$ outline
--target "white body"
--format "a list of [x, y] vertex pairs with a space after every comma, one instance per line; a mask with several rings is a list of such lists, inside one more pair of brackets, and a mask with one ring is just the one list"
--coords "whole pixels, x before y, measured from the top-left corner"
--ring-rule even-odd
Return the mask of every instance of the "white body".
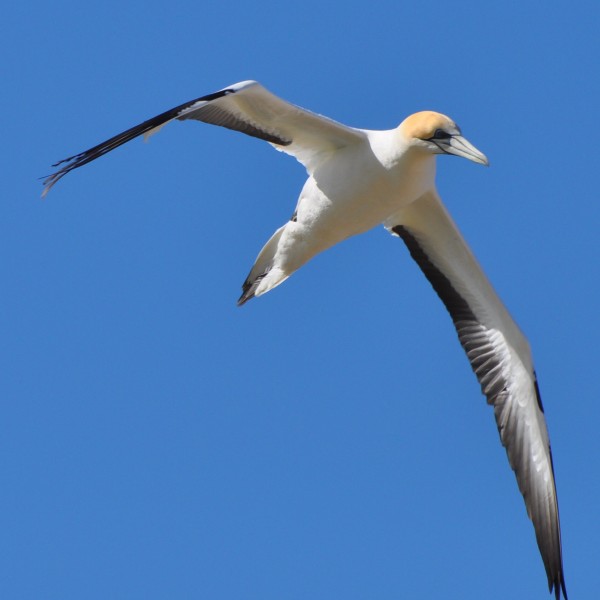
[[261, 273], [270, 264], [270, 270], [255, 290], [255, 295], [259, 296], [279, 284], [317, 254], [353, 235], [365, 232], [386, 221], [435, 185], [435, 157], [425, 153], [409, 153], [397, 130], [384, 131], [364, 131], [365, 136], [363, 141], [327, 155], [309, 176], [299, 196], [294, 218], [278, 230], [261, 251], [249, 277]]

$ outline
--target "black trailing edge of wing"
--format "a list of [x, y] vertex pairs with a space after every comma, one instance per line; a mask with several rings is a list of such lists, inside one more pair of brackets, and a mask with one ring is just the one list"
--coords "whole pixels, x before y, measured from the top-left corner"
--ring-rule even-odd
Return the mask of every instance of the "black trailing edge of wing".
[[[489, 338], [488, 330], [479, 321], [467, 302], [453, 286], [451, 282], [444, 274], [430, 259], [419, 243], [417, 237], [404, 226], [399, 225], [390, 229], [405, 242], [411, 256], [419, 266], [450, 314], [462, 346], [466, 353], [470, 363], [488, 403], [494, 406], [496, 412], [502, 405], [507, 392], [507, 383], [502, 374], [502, 365]], [[543, 534], [534, 524], [536, 537], [546, 570], [550, 592], [554, 591], [556, 600], [560, 600], [561, 589], [565, 600], [568, 600], [566, 590], [560, 545], [560, 528], [557, 533], [559, 541], [557, 555], [553, 556], [548, 550]], [[543, 411], [537, 378], [534, 373], [534, 385], [538, 407]], [[551, 453], [550, 458], [553, 478], [554, 474]], [[501, 442], [504, 444], [499, 424]], [[514, 471], [515, 466], [510, 463]]]

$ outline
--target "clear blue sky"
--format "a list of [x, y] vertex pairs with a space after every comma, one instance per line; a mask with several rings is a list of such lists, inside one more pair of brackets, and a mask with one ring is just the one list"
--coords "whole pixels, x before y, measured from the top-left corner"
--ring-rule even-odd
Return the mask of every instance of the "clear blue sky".
[[180, 599], [230, 600], [515, 599], [550, 598], [533, 531], [499, 440], [491, 409], [485, 403], [446, 312], [401, 243], [379, 228], [320, 255], [278, 289], [237, 309], [240, 286], [262, 244], [292, 213], [304, 176], [303, 167], [258, 140], [197, 123], [172, 124], [146, 144], [138, 140], [63, 179], [42, 202], [40, 180], [53, 163], [171, 107], [240, 80], [255, 79], [286, 99], [356, 127], [388, 129], [416, 110], [435, 109], [453, 116], [469, 139], [490, 157], [490, 169], [451, 157], [438, 158], [438, 185], [441, 195], [503, 299], [531, 341], [551, 435], [561, 511], [566, 582], [571, 600], [597, 595], [600, 482], [598, 375], [599, 304], [598, 84], [600, 5], [595, 1], [568, 3], [382, 2], [105, 2], [94, 4], [59, 0], [9, 5], [3, 9], [2, 60], [3, 199], [0, 203], [0, 330], [1, 392], [0, 597], [13, 600]]

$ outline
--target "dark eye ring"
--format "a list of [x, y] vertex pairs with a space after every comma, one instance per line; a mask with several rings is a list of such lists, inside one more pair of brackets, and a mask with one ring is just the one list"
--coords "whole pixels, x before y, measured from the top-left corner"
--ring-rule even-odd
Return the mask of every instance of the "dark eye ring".
[[452, 137], [451, 134], [447, 133], [447, 132], [441, 129], [436, 129], [433, 135], [430, 139], [442, 140], [443, 139], [448, 139]]

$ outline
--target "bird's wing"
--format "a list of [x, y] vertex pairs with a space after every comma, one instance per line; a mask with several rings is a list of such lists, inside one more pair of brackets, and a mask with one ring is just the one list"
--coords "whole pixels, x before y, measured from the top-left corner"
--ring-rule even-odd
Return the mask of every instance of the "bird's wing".
[[547, 573], [550, 591], [554, 588], [557, 600], [562, 590], [566, 600], [557, 498], [549, 439], [537, 382], [528, 343], [498, 297], [435, 191], [432, 190], [388, 221], [385, 226], [405, 242], [411, 254], [445, 305], [453, 321], [460, 340], [489, 404], [493, 406], [502, 444], [506, 449], [510, 464], [516, 475], [519, 488], [524, 498], [528, 514], [534, 525], [537, 541]]
[[44, 195], [61, 178], [69, 172], [94, 160], [140, 135], [149, 136], [174, 119], [183, 120], [192, 119], [228, 128], [268, 141], [277, 148], [296, 157], [311, 172], [329, 152], [366, 139], [365, 132], [344, 125], [296, 106], [277, 97], [255, 81], [245, 81], [180, 105], [127, 130], [87, 150], [52, 165], [61, 168], [44, 180]]

